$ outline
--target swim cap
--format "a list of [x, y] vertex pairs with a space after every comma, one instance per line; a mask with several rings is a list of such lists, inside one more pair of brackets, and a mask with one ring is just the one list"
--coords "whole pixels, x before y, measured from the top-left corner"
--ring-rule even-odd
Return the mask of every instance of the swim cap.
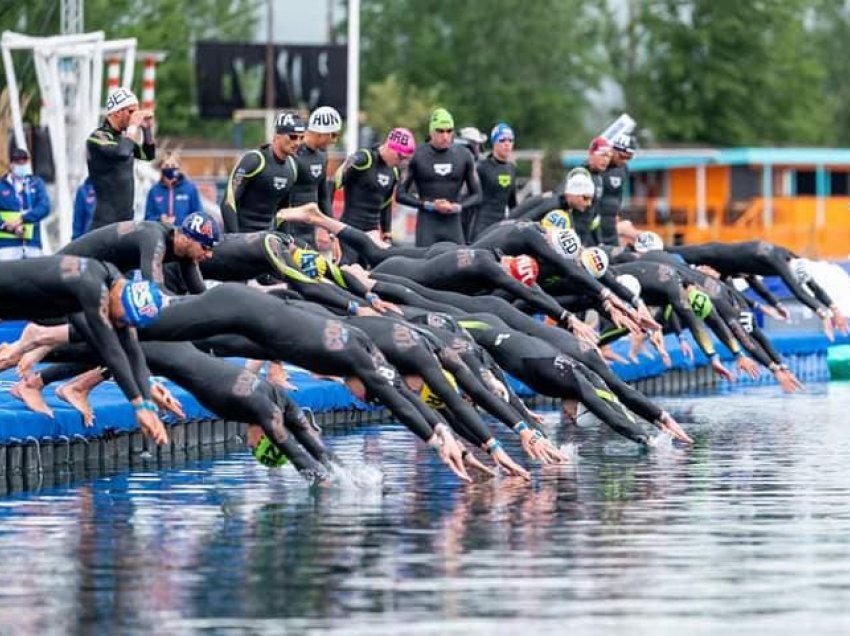
[[323, 277], [326, 273], [328, 269], [327, 259], [318, 252], [314, 250], [298, 248], [294, 252], [293, 257], [299, 269], [306, 275], [314, 279]]
[[704, 292], [693, 287], [688, 294], [688, 299], [690, 306], [693, 311], [699, 318], [704, 319], [710, 315], [713, 304], [710, 297]]
[[616, 280], [627, 289], [628, 289], [632, 296], [639, 296], [642, 290], [641, 284], [637, 278], [630, 274], [622, 274], [616, 277]]
[[562, 230], [570, 229], [572, 226], [572, 220], [568, 213], [559, 209], [557, 210], [553, 210], [547, 213], [540, 222], [542, 227], [547, 230], [559, 229]]
[[509, 139], [514, 142], [515, 138], [514, 132], [510, 126], [504, 122], [500, 122], [491, 130], [490, 137], [490, 142], [494, 145], [503, 139]]
[[130, 325], [136, 327], [142, 327], [152, 324], [158, 317], [163, 304], [163, 296], [156, 283], [144, 280], [138, 280], [132, 281], [128, 280], [121, 293], [121, 302], [125, 315], [125, 321]]
[[138, 100], [135, 94], [129, 89], [123, 87], [119, 87], [109, 92], [106, 102], [106, 114], [110, 115], [129, 106], [138, 106]]
[[788, 263], [790, 269], [798, 283], [802, 285], [806, 284], [813, 279], [811, 271], [811, 263], [808, 259], [802, 258], [791, 258]]
[[570, 260], [576, 259], [581, 249], [581, 241], [577, 233], [571, 229], [565, 230], [554, 230], [547, 232], [550, 244], [558, 254]]
[[396, 127], [391, 130], [386, 139], [386, 144], [389, 149], [404, 157], [411, 156], [414, 152], [416, 147], [414, 134], [409, 130], [402, 127]]
[[[423, 382], [422, 388], [420, 389], [419, 396], [423, 402], [432, 408], [437, 409], [442, 408], [444, 405], [443, 399], [433, 392], [427, 384]], [[457, 384], [453, 375], [444, 369], [443, 368], [443, 373], [446, 379], [455, 391], [457, 391]]]
[[644, 253], [654, 251], [662, 251], [664, 247], [663, 241], [657, 233], [650, 231], [644, 231], [637, 235], [634, 244], [634, 248], [637, 253]]
[[185, 217], [179, 228], [181, 233], [191, 240], [199, 243], [206, 248], [211, 249], [217, 245], [221, 237], [219, 225], [217, 221], [211, 216], [204, 212], [194, 212]]
[[432, 133], [439, 129], [454, 129], [454, 121], [450, 112], [443, 108], [437, 108], [431, 114], [429, 122], [429, 132]]
[[475, 126], [468, 126], [461, 128], [458, 132], [458, 137], [469, 142], [480, 145], [487, 141], [486, 135]]
[[289, 461], [285, 454], [264, 434], [259, 440], [252, 453], [256, 460], [261, 464], [270, 468], [283, 466]]
[[565, 194], [579, 196], [594, 196], [596, 191], [596, 186], [589, 172], [583, 169], [571, 171], [568, 175], [565, 186]]
[[300, 115], [296, 111], [289, 110], [279, 112], [275, 118], [275, 134], [302, 134], [307, 130], [304, 122]]
[[521, 255], [516, 257], [508, 256], [504, 257], [506, 268], [511, 277], [528, 286], [534, 285], [539, 274], [539, 266], [537, 261], [533, 258], [527, 255]]
[[580, 258], [582, 264], [584, 268], [589, 274], [595, 278], [601, 278], [607, 271], [609, 259], [607, 253], [599, 247], [589, 247], [582, 250]]
[[341, 130], [342, 126], [341, 116], [337, 110], [329, 106], [323, 106], [314, 110], [309, 117], [307, 126], [307, 130], [318, 133], [337, 133]]
[[612, 149], [611, 143], [604, 137], [599, 136], [593, 139], [590, 144], [589, 149], [589, 154], [604, 154], [609, 153]]
[[634, 135], [625, 133], [621, 133], [613, 139], [612, 144], [613, 149], [629, 155], [634, 155], [637, 145]]

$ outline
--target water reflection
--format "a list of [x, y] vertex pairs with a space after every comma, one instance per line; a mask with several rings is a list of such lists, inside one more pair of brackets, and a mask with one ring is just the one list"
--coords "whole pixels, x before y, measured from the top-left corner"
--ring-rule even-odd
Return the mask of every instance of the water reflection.
[[463, 487], [406, 433], [396, 428], [372, 429], [332, 439], [332, 447], [353, 466], [354, 477], [332, 489], [312, 490], [289, 469], [272, 474], [242, 454], [181, 468], [104, 478], [81, 486], [0, 500], [0, 551], [5, 577], [0, 593], [0, 633], [213, 633], [512, 634], [521, 629], [537, 633], [763, 633], [768, 629], [796, 632], [843, 633], [850, 627], [844, 610], [850, 597], [850, 444], [844, 415], [850, 406], [850, 386], [834, 385], [788, 399], [769, 387], [718, 396], [669, 399], [665, 405], [695, 433], [696, 447], [643, 454], [592, 427], [563, 430], [552, 420], [549, 430], [580, 449], [573, 466], [537, 468], [531, 486], [510, 480]]

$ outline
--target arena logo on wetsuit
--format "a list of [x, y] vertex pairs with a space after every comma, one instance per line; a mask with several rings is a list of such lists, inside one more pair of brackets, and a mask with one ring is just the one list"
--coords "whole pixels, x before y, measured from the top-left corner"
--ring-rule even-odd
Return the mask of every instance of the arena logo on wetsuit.
[[385, 174], [378, 174], [377, 176], [377, 180], [378, 184], [382, 187], [387, 187], [390, 183], [390, 176]]
[[277, 190], [281, 190], [287, 187], [288, 183], [288, 177], [283, 177], [275, 176], [273, 179], [273, 187]]
[[320, 164], [315, 164], [310, 166], [310, 172], [312, 177], [315, 178], [319, 178], [321, 175], [322, 169], [322, 165]]
[[510, 174], [499, 174], [498, 177], [498, 183], [500, 187], [504, 188], [508, 188], [511, 184], [512, 180]]
[[436, 174], [440, 176], [445, 176], [449, 175], [452, 171], [453, 164], [449, 163], [442, 163], [438, 164], [433, 164], [433, 167]]

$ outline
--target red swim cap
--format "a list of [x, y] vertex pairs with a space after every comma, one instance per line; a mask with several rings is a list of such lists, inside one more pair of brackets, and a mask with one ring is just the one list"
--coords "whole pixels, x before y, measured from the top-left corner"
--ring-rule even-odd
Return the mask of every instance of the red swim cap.
[[507, 270], [512, 277], [527, 286], [535, 285], [539, 272], [539, 266], [537, 261], [532, 257], [524, 255], [513, 257], [506, 257], [507, 261]]

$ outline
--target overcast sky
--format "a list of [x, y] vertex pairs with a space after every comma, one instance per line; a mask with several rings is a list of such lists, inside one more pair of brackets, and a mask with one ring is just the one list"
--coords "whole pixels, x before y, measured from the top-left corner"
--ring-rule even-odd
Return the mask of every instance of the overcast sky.
[[[330, 1], [335, 3], [334, 19], [337, 23], [344, 17], [345, 3], [339, 0], [272, 0], [273, 6], [275, 31], [274, 42], [281, 44], [314, 44], [327, 42], [328, 26], [328, 7]], [[260, 20], [258, 26], [257, 41], [266, 42], [267, 20], [267, 5], [265, 1], [260, 11]]]

